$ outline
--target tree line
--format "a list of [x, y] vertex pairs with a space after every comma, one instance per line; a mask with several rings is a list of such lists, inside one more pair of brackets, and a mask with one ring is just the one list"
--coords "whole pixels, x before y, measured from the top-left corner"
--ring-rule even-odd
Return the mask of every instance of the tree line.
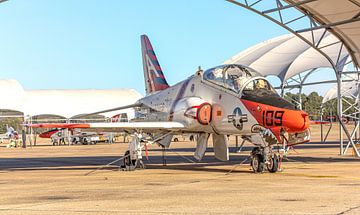
[[[301, 94], [301, 101], [302, 109], [310, 115], [311, 119], [316, 120], [320, 120], [321, 110], [323, 113], [323, 118], [324, 120], [337, 115], [337, 98], [331, 100], [323, 104], [322, 105], [323, 97], [316, 92], [313, 92], [308, 95], [304, 94]], [[347, 113], [353, 113], [356, 111], [354, 107], [351, 107], [351, 105], [355, 100], [352, 98], [344, 98], [347, 100], [342, 102], [343, 108], [343, 110], [347, 110], [346, 114]], [[294, 94], [290, 92], [287, 92], [284, 97], [286, 99], [290, 102], [298, 107], [299, 107], [299, 94]]]

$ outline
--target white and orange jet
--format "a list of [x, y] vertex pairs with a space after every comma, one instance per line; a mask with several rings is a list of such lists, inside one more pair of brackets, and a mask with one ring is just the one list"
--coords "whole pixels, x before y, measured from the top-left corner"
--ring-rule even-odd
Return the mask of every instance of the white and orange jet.
[[129, 145], [129, 151], [125, 154], [131, 159], [124, 159], [127, 166], [135, 165], [142, 159], [142, 145], [155, 142], [164, 147], [169, 147], [173, 134], [194, 133], [198, 134], [196, 150], [194, 156], [197, 160], [201, 160], [207, 147], [209, 136], [212, 135], [215, 158], [226, 162], [229, 158], [228, 135], [237, 135], [255, 145], [254, 149], [251, 153], [251, 164], [254, 172], [262, 172], [266, 168], [271, 172], [277, 172], [279, 158], [278, 151], [272, 149], [276, 145], [289, 146], [310, 141], [309, 123], [310, 125], [308, 114], [303, 111], [296, 109], [294, 105], [280, 97], [265, 78], [252, 69], [241, 65], [223, 65], [209, 69], [205, 71], [199, 69], [195, 74], [173, 86], [168, 85], [148, 37], [142, 34], [141, 38], [143, 63], [146, 91], [146, 96], [139, 100], [135, 104], [98, 112], [93, 114], [97, 114], [129, 108], [135, 108], [135, 119], [129, 122], [74, 124], [31, 124], [26, 126], [41, 128], [65, 128], [70, 129], [77, 128], [101, 131], [123, 131], [133, 134], [133, 139]]

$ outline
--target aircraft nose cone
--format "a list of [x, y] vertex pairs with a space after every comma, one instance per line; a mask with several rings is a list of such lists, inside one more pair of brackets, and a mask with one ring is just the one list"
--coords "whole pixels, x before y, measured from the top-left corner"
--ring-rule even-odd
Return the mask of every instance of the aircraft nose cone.
[[306, 112], [302, 111], [296, 111], [292, 113], [290, 119], [285, 127], [287, 127], [288, 131], [293, 132], [301, 132], [309, 128], [310, 123], [309, 116]]

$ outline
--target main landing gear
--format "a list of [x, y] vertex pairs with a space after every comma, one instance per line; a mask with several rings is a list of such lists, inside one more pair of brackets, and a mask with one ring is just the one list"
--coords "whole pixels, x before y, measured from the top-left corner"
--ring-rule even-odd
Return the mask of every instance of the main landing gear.
[[138, 168], [143, 169], [145, 169], [145, 166], [142, 159], [142, 148], [141, 143], [142, 135], [140, 134], [135, 133], [130, 143], [129, 144], [129, 150], [126, 151], [123, 158], [123, 163], [121, 167], [126, 171], [130, 171], [134, 170]]
[[[142, 153], [143, 147], [146, 151], [146, 157], [147, 155], [147, 146], [151, 144], [157, 143], [162, 146], [164, 150], [165, 149], [164, 147], [169, 145], [171, 141], [173, 132], [170, 132], [163, 134], [158, 135], [156, 138], [152, 137], [150, 141], [149, 138], [150, 137], [144, 138], [142, 134], [140, 133], [135, 132], [135, 133], [131, 135], [132, 139], [129, 143], [129, 149], [127, 150], [122, 158], [123, 162], [122, 166], [121, 166], [123, 170], [127, 170], [129, 171], [137, 169], [145, 169], [145, 165], [143, 162], [142, 157]], [[165, 164], [166, 166], [165, 154], [163, 154], [164, 165]]]
[[256, 147], [252, 150], [251, 155], [251, 164], [250, 164], [252, 168], [255, 173], [260, 173], [264, 172], [265, 168], [270, 172], [273, 173], [277, 172], [279, 168], [279, 157], [268, 147]]

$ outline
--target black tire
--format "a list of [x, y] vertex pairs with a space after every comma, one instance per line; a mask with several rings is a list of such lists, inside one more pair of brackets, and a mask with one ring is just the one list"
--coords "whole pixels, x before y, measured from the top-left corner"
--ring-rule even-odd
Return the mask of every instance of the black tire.
[[254, 147], [252, 150], [251, 154], [254, 155], [258, 153], [259, 151], [260, 153], [260, 148], [258, 147]]
[[130, 152], [128, 149], [124, 154], [125, 159], [124, 157], [123, 162], [124, 167], [125, 167], [129, 166], [134, 165], [136, 164], [136, 160], [131, 160], [130, 153]]
[[174, 138], [174, 142], [178, 142], [179, 141], [178, 138]]
[[269, 163], [267, 164], [267, 168], [270, 173], [276, 173], [278, 170], [279, 163], [279, 159], [277, 155], [275, 153], [271, 159], [269, 159]]
[[258, 154], [256, 154], [252, 156], [251, 161], [251, 166], [255, 174], [256, 173], [262, 173], [264, 170], [264, 165], [265, 165], [263, 160], [264, 160], [262, 155]]
[[192, 134], [189, 139], [190, 141], [194, 141], [194, 136]]

